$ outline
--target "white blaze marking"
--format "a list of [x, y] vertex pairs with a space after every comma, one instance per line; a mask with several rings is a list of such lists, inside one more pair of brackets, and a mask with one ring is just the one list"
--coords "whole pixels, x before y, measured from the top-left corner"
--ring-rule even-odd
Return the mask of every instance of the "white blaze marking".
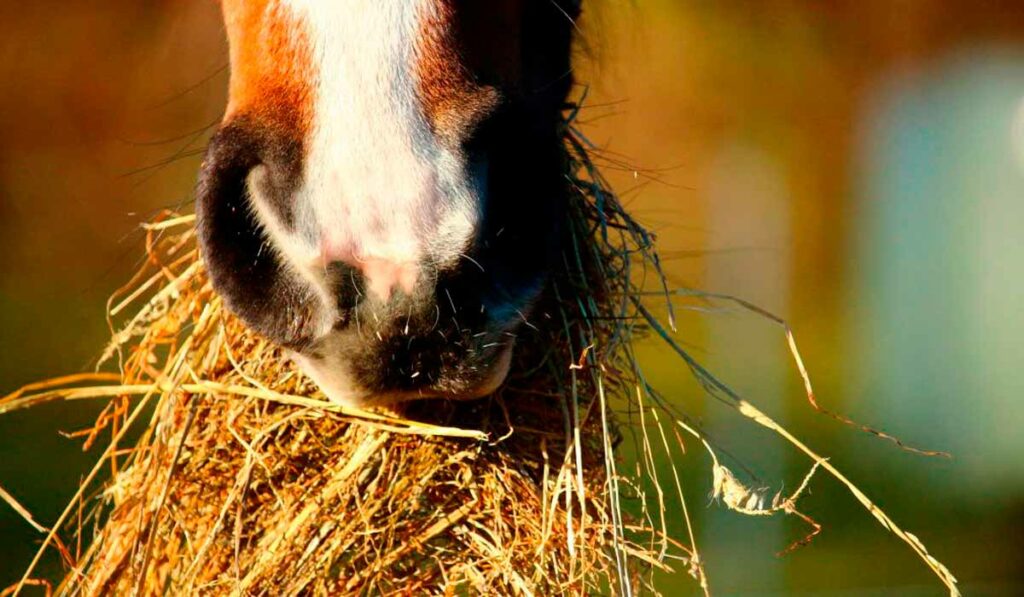
[[414, 50], [422, 19], [433, 13], [433, 0], [281, 0], [307, 28], [315, 79], [314, 113], [301, 186], [294, 197], [295, 233], [288, 233], [258, 199], [256, 203], [265, 227], [286, 259], [325, 292], [325, 305], [333, 305], [321, 283], [324, 261], [340, 261], [363, 267], [371, 291], [386, 297], [392, 287], [412, 288], [424, 261], [440, 265], [454, 262], [465, 248], [481, 214], [476, 190], [472, 188], [462, 155], [440, 143], [426, 122], [417, 92]]

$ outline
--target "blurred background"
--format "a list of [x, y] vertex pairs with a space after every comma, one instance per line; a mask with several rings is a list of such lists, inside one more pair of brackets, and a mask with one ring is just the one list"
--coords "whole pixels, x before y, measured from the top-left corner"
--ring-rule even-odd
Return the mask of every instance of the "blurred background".
[[[590, 87], [581, 127], [600, 150], [607, 174], [637, 217], [657, 232], [672, 285], [738, 295], [784, 317], [794, 329], [821, 403], [922, 447], [950, 451], [953, 459], [918, 457], [813, 412], [791, 364], [781, 329], [754, 315], [726, 307], [682, 311], [678, 337], [722, 378], [825, 454], [958, 575], [968, 595], [1024, 595], [1024, 30], [1024, 5], [1020, 1], [912, 0], [601, 0], [582, 25], [586, 35], [576, 76]], [[141, 253], [138, 225], [163, 207], [187, 209], [207, 132], [223, 110], [227, 78], [225, 45], [216, 2], [64, 0], [55, 2], [0, 3], [0, 321], [0, 395], [34, 380], [89, 369], [108, 338], [103, 302], [132, 272]], [[887, 533], [835, 482], [819, 475], [801, 506], [825, 528], [812, 544], [782, 558], [774, 555], [808, 530], [796, 519], [741, 519], [709, 501], [710, 473], [706, 455], [695, 448], [677, 459], [716, 595], [941, 595], [942, 587], [904, 545]], [[90, 424], [98, 404], [53, 405], [0, 418], [0, 483], [46, 525], [55, 519], [95, 457], [61, 434]], [[703, 394], [661, 345], [644, 341], [640, 352], [651, 379], [769, 487], [796, 487], [809, 461]], [[0, 502], [0, 587], [17, 580], [42, 537]], [[662, 579], [667, 594], [696, 594], [696, 583], [683, 575]], [[671, 510], [669, 523], [681, 534], [680, 512]], [[57, 575], [58, 563], [50, 559], [43, 570]]]

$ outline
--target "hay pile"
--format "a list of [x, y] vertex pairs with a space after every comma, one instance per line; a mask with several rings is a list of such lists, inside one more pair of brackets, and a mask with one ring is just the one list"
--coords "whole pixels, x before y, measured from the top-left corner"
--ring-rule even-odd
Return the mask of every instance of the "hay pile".
[[[112, 298], [108, 309], [115, 337], [104, 356], [118, 364], [119, 384], [7, 397], [5, 411], [54, 398], [113, 397], [87, 441], [113, 435], [98, 467], [114, 471], [95, 501], [78, 506], [58, 525], [65, 534], [94, 536], [81, 558], [67, 557], [71, 571], [58, 588], [61, 594], [247, 594], [430, 593], [547, 594], [637, 590], [643, 570], [664, 565], [666, 553], [651, 552], [656, 533], [644, 520], [624, 520], [615, 495], [617, 482], [612, 447], [619, 439], [606, 399], [627, 394], [637, 383], [628, 355], [619, 350], [627, 340], [619, 311], [628, 305], [635, 251], [650, 251], [649, 239], [586, 171], [584, 162], [575, 161], [572, 223], [561, 270], [521, 336], [511, 379], [494, 397], [468, 403], [434, 401], [410, 405], [404, 412], [358, 411], [329, 403], [277, 348], [248, 330], [225, 310], [207, 279], [195, 243], [192, 217], [167, 214], [147, 226], [146, 266]], [[122, 443], [127, 431], [142, 426], [134, 446]]]
[[[573, 193], [571, 220], [561, 267], [520, 337], [512, 377], [494, 396], [470, 403], [421, 402], [396, 412], [350, 410], [328, 402], [279, 350], [251, 332], [227, 312], [211, 288], [194, 243], [193, 217], [167, 214], [147, 226], [146, 265], [107, 305], [113, 339], [103, 359], [117, 365], [117, 373], [72, 376], [25, 388], [0, 400], [0, 414], [52, 400], [109, 399], [107, 406], [84, 442], [107, 446], [61, 517], [48, 529], [42, 547], [13, 593], [36, 581], [32, 575], [45, 549], [56, 548], [70, 571], [56, 589], [61, 595], [148, 594], [560, 594], [653, 592], [653, 570], [688, 571], [706, 594], [709, 586], [694, 540], [678, 474], [659, 480], [654, 452], [671, 455], [681, 432], [697, 435], [713, 459], [714, 491], [729, 508], [748, 515], [797, 514], [796, 500], [810, 478], [788, 499], [748, 490], [716, 457], [711, 444], [646, 382], [629, 345], [642, 323], [662, 336], [711, 393], [803, 449], [814, 463], [846, 482], [835, 468], [709, 374], [683, 350], [640, 299], [648, 272], [668, 297], [651, 237], [627, 215], [587, 157], [586, 141], [567, 124], [566, 142]], [[639, 416], [637, 479], [620, 474], [615, 449], [621, 437], [613, 403]], [[955, 592], [955, 578], [856, 489], [855, 493], [881, 522], [909, 543]], [[663, 486], [673, 488], [686, 516], [687, 542], [668, 537]], [[641, 487], [657, 489], [648, 499]]]

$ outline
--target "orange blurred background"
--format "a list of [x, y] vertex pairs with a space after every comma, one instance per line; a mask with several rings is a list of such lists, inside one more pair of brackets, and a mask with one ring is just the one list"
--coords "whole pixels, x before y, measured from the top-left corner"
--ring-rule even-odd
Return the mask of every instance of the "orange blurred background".
[[[673, 285], [738, 295], [777, 313], [793, 326], [822, 403], [916, 444], [952, 451], [953, 460], [921, 458], [817, 415], [807, 404], [779, 328], [724, 305], [681, 313], [679, 336], [711, 369], [826, 455], [958, 574], [968, 595], [1024, 595], [1024, 185], [1024, 5], [1020, 1], [602, 0], [590, 8], [576, 78], [590, 86], [581, 125], [634, 214], [656, 231]], [[38, 379], [89, 368], [109, 336], [102, 316], [104, 300], [132, 271], [140, 254], [138, 225], [163, 207], [188, 209], [201, 150], [224, 105], [226, 50], [216, 2], [65, 0], [0, 4], [0, 352], [0, 393]], [[711, 472], [703, 454], [694, 449], [679, 461], [715, 595], [937, 595], [942, 589], [910, 551], [879, 527], [837, 484], [821, 475], [803, 505], [825, 530], [811, 545], [781, 559], [773, 555], [807, 531], [797, 520], [741, 519], [707, 500]], [[85, 426], [97, 412], [93, 404], [53, 405], [0, 418], [0, 484], [24, 503], [43, 524], [53, 522], [94, 456], [55, 432]], [[650, 378], [772, 488], [795, 487], [810, 463], [703, 394], [662, 346], [645, 340], [640, 349]], [[0, 587], [17, 579], [41, 538], [4, 504], [0, 506]], [[662, 580], [667, 594], [697, 594], [698, 586], [683, 574]]]

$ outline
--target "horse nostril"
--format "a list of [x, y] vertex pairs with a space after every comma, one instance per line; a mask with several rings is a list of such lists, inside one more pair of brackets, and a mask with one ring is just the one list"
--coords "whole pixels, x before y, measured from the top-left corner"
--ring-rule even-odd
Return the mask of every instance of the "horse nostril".
[[279, 163], [282, 152], [271, 150], [283, 143], [268, 138], [256, 124], [243, 119], [238, 119], [221, 127], [209, 144], [196, 190], [197, 233], [201, 251], [212, 284], [229, 309], [254, 329], [280, 344], [287, 346], [302, 346], [319, 327], [325, 318], [314, 289], [284, 262], [276, 251], [267, 250], [268, 239], [250, 199], [249, 176], [255, 167], [273, 161], [262, 156], [269, 156]]

